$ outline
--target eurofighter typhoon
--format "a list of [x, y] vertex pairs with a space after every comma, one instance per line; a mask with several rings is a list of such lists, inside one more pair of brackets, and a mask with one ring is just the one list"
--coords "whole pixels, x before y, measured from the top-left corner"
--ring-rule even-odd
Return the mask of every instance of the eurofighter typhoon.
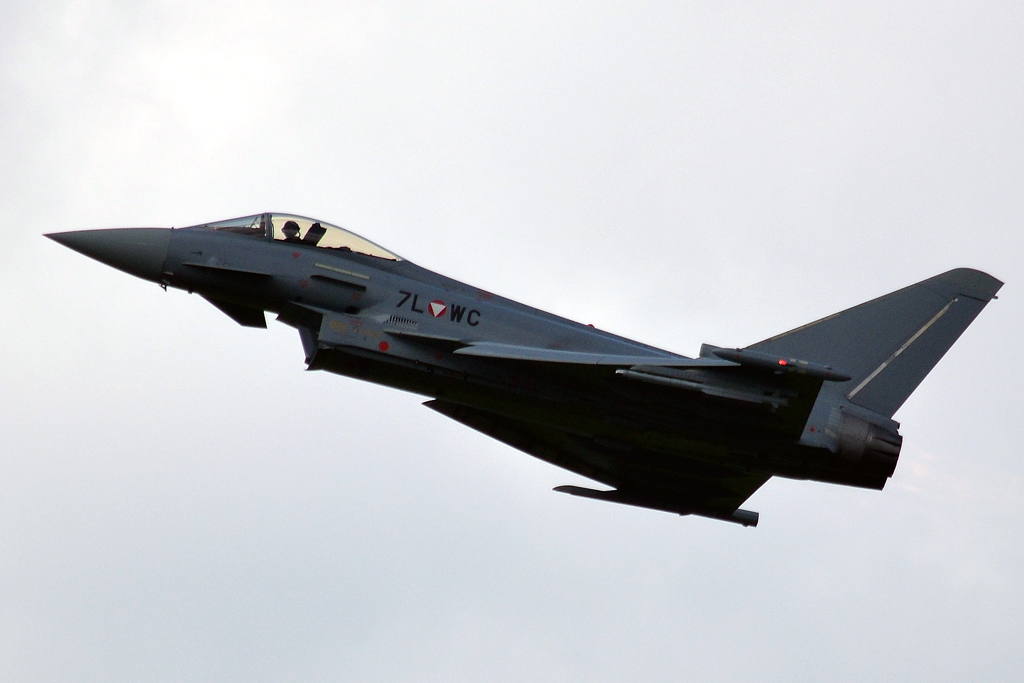
[[989, 274], [966, 268], [952, 270], [742, 349], [702, 345], [697, 359], [678, 355], [534, 309], [424, 269], [338, 226], [295, 215], [267, 213], [178, 229], [136, 228], [49, 233], [51, 239], [104, 263], [160, 285], [195, 292], [243, 326], [264, 328], [266, 311], [299, 331], [307, 366], [428, 396], [427, 407], [515, 448], [608, 487], [558, 486], [555, 491], [600, 500], [756, 526], [759, 514], [739, 507], [773, 475], [881, 490], [896, 467], [903, 439], [892, 416], [1003, 285]]

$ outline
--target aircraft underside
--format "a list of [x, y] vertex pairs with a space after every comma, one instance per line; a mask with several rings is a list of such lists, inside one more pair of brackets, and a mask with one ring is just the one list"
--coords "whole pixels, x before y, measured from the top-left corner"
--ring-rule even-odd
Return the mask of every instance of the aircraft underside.
[[881, 490], [895, 469], [897, 458], [882, 462], [853, 462], [825, 449], [794, 445], [791, 437], [763, 427], [773, 416], [769, 406], [739, 414], [727, 401], [645, 386], [641, 390], [610, 372], [588, 372], [587, 391], [581, 391], [578, 371], [570, 383], [562, 384], [549, 372], [539, 376], [514, 363], [483, 378], [392, 358], [384, 360], [359, 349], [320, 349], [309, 365], [310, 370], [323, 370], [431, 397], [426, 406], [450, 418], [542, 460], [615, 488], [611, 495], [577, 487], [559, 487], [569, 493], [685, 514], [698, 514], [731, 520], [738, 506], [772, 476], [813, 480]]

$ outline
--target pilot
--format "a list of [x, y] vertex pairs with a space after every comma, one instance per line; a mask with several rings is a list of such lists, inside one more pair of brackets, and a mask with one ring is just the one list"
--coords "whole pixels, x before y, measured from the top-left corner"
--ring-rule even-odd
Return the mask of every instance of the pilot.
[[300, 242], [299, 235], [300, 227], [294, 220], [288, 220], [282, 228], [282, 233], [285, 237], [285, 242]]

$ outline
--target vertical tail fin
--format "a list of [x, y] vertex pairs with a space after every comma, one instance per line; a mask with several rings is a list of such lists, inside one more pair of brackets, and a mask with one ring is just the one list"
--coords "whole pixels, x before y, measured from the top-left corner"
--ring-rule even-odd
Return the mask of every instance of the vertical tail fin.
[[776, 355], [785, 355], [836, 367], [853, 378], [833, 388], [850, 402], [880, 414], [891, 417], [1004, 284], [990, 275], [973, 269], [959, 268], [939, 275], [755, 344], [750, 349]]

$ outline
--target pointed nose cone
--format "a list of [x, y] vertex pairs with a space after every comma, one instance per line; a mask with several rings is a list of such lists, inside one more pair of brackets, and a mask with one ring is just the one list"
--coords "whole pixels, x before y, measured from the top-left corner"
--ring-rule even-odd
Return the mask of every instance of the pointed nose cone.
[[47, 237], [67, 247], [115, 268], [148, 280], [159, 282], [163, 271], [163, 264], [166, 259], [172, 231], [166, 228], [124, 228], [119, 229], [87, 230], [46, 234]]

